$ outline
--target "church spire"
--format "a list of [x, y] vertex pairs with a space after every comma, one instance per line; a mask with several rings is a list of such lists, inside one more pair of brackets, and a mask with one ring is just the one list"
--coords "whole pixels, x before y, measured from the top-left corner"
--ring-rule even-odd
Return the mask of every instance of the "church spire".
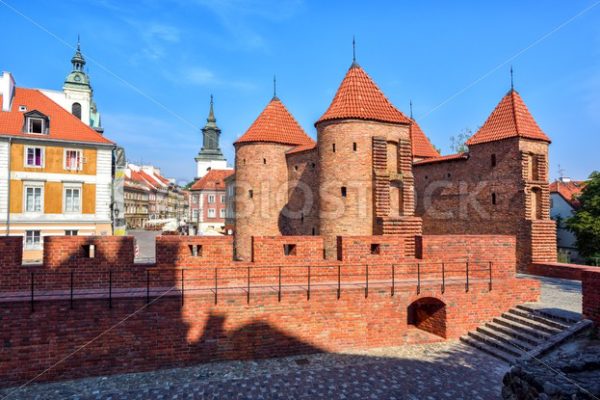
[[213, 95], [211, 93], [210, 98], [210, 105], [209, 114], [207, 120], [207, 122], [211, 123], [216, 123], [216, 119], [214, 115], [214, 109], [213, 107], [214, 103], [213, 99]]
[[73, 71], [84, 72], [84, 67], [86, 63], [86, 62], [81, 52], [80, 47], [80, 38], [78, 34], [77, 44], [77, 48], [75, 53], [71, 60], [71, 62], [73, 66]]
[[351, 68], [359, 66], [358, 65], [358, 63], [356, 61], [356, 45], [355, 36], [353, 35], [352, 45], [353, 55], [352, 61]]
[[209, 111], [205, 126], [201, 129], [203, 137], [203, 144], [201, 149], [195, 159], [197, 166], [197, 177], [201, 177], [205, 175], [207, 171], [207, 168], [218, 169], [226, 168], [226, 162], [219, 145], [221, 130], [216, 123], [216, 118], [214, 112], [214, 98], [212, 94], [210, 96], [210, 102]]

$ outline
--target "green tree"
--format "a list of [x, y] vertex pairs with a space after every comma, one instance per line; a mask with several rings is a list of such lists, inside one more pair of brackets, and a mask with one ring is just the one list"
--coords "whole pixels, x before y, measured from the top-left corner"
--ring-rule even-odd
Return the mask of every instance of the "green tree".
[[468, 128], [464, 128], [460, 133], [455, 136], [451, 136], [450, 139], [451, 144], [450, 147], [453, 152], [457, 153], [466, 152], [468, 151], [468, 146], [464, 143], [473, 135], [472, 130]]
[[594, 171], [590, 176], [589, 180], [578, 198], [580, 206], [575, 212], [573, 216], [565, 221], [567, 226], [575, 235], [578, 249], [581, 255], [590, 259], [600, 257], [600, 172]]

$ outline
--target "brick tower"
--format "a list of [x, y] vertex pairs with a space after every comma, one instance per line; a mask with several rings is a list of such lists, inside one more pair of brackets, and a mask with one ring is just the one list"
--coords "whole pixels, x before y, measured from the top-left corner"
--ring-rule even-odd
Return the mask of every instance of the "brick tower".
[[[335, 258], [337, 236], [391, 234], [404, 234], [412, 236], [421, 232], [420, 219], [414, 217], [414, 183], [413, 179], [410, 130], [411, 121], [394, 107], [364, 70], [355, 61], [349, 69], [328, 109], [315, 124], [318, 134], [319, 183], [320, 193], [319, 203], [320, 235], [325, 237], [326, 258]], [[414, 246], [408, 244], [409, 250], [414, 251]]]
[[285, 153], [298, 147], [314, 147], [314, 142], [304, 131], [279, 99], [275, 95], [273, 98], [246, 132], [234, 144], [236, 150], [235, 161], [236, 175], [235, 179], [236, 191], [235, 199], [236, 221], [235, 243], [236, 257], [241, 260], [248, 261], [252, 259], [252, 236], [275, 236], [285, 234], [288, 223], [284, 210], [288, 201], [288, 164]]
[[514, 182], [516, 193], [514, 197], [516, 208], [515, 212], [516, 222], [513, 228], [517, 237], [517, 263], [520, 270], [525, 271], [527, 265], [533, 262], [557, 262], [556, 239], [556, 226], [554, 221], [550, 219], [550, 203], [548, 165], [548, 147], [551, 142], [547, 135], [540, 129], [518, 92], [512, 88], [496, 107], [479, 131], [466, 142], [471, 153], [478, 153], [478, 157], [488, 160], [496, 169], [501, 159], [508, 163], [507, 167], [515, 173]]

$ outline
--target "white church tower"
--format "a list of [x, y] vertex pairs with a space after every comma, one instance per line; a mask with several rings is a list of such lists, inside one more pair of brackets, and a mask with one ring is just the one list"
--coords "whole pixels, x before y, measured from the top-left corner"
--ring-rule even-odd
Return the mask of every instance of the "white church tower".
[[216, 119], [214, 115], [213, 104], [213, 97], [211, 94], [210, 103], [210, 107], [206, 125], [202, 128], [203, 140], [203, 145], [195, 159], [197, 166], [196, 178], [201, 178], [210, 170], [220, 169], [218, 170], [228, 169], [226, 160], [219, 146], [219, 141], [221, 130], [216, 124]]
[[58, 91], [41, 89], [42, 92], [65, 109], [77, 117], [83, 122], [102, 134], [103, 130], [101, 125], [100, 114], [93, 99], [93, 90], [91, 86], [89, 77], [84, 70], [86, 62], [81, 52], [79, 39], [78, 37], [77, 49], [71, 60], [72, 66], [72, 70], [66, 77], [63, 87], [63, 91]]

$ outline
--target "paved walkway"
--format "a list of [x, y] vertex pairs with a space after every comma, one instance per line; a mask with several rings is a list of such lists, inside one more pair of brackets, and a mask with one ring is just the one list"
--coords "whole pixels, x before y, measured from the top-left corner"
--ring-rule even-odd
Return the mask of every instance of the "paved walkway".
[[[56, 383], [33, 385], [11, 393], [12, 388], [0, 392], [0, 398], [15, 399], [228, 399], [484, 399], [498, 399], [500, 395], [501, 379], [509, 366], [457, 341], [426, 345], [417, 345], [380, 349], [342, 354], [320, 354], [267, 360], [205, 364], [192, 367], [133, 374], [83, 379]], [[545, 306], [576, 313], [581, 307], [580, 285], [555, 279], [542, 279], [542, 301]]]

